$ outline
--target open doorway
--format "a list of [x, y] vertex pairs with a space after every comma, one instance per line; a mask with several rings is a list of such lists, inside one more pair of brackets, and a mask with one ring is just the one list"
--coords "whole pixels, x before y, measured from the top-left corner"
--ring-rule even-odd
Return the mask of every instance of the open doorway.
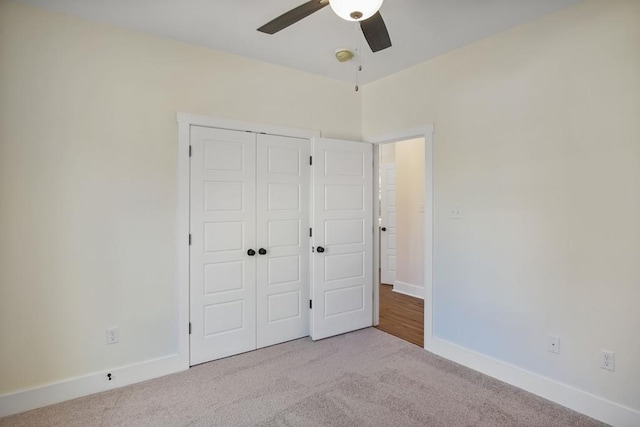
[[386, 332], [423, 347], [424, 343], [425, 251], [424, 242], [425, 178], [425, 141], [423, 137], [379, 145], [378, 163], [379, 189], [378, 196], [379, 268], [379, 322], [377, 327]]

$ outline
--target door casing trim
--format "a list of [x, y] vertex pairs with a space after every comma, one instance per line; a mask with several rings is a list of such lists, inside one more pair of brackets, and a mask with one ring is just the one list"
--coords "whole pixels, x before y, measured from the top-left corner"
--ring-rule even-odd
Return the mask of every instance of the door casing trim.
[[[424, 173], [424, 202], [425, 206], [424, 215], [424, 233], [425, 251], [424, 274], [425, 281], [424, 326], [424, 348], [427, 348], [433, 339], [433, 300], [432, 296], [433, 276], [433, 214], [434, 210], [433, 151], [433, 142], [434, 124], [426, 124], [414, 128], [410, 128], [370, 138], [366, 141], [374, 143], [374, 205], [373, 209], [374, 219], [374, 224], [377, 224], [377, 214], [379, 210], [379, 202], [377, 196], [379, 189], [379, 146], [383, 144], [422, 138], [425, 144]], [[374, 326], [379, 324], [379, 288], [378, 284], [380, 280], [379, 271], [380, 262], [379, 233], [374, 233], [374, 264], [373, 321]]]

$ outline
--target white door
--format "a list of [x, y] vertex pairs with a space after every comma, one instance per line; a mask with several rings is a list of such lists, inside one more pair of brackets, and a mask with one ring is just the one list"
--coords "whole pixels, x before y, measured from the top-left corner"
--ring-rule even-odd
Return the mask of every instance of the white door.
[[319, 138], [313, 140], [313, 243], [315, 251], [312, 256], [312, 310], [311, 337], [315, 340], [370, 326], [372, 325], [372, 252], [373, 233], [372, 190], [372, 144]]
[[310, 288], [309, 265], [310, 261], [309, 212], [310, 145], [308, 140], [259, 134], [257, 144], [257, 270], [257, 348], [267, 346], [309, 335], [309, 298]]
[[248, 254], [249, 249], [255, 250], [255, 208], [256, 134], [200, 127], [191, 127], [191, 186], [190, 309], [191, 328], [190, 343], [191, 365], [251, 350], [256, 348], [256, 257]]
[[394, 285], [396, 274], [396, 241], [397, 237], [396, 224], [397, 217], [396, 194], [396, 165], [393, 163], [380, 164], [380, 189], [381, 193], [380, 210], [381, 221], [380, 226], [380, 247], [381, 269], [381, 283]]

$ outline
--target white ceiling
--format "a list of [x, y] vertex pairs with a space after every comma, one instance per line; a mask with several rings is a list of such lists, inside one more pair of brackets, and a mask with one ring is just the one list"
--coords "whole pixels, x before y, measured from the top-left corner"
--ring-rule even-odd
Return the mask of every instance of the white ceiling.
[[305, 0], [20, 0], [26, 3], [115, 25], [184, 41], [353, 83], [355, 74], [355, 63], [337, 63], [333, 53], [340, 48], [356, 49], [362, 44], [361, 57], [363, 69], [359, 78], [361, 83], [369, 82], [397, 72], [462, 46], [576, 3], [581, 0], [385, 0], [381, 10], [393, 43], [391, 48], [372, 54], [355, 23], [342, 20], [327, 7], [275, 35], [268, 35], [255, 31], [258, 27], [285, 12], [305, 2]]

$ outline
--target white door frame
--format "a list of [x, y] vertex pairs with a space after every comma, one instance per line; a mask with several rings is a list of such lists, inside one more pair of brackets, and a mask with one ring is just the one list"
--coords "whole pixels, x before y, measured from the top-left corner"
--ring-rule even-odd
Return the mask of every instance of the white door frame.
[[[424, 200], [425, 205], [424, 216], [424, 238], [425, 246], [424, 274], [425, 282], [424, 325], [424, 349], [428, 348], [433, 339], [433, 268], [434, 264], [433, 239], [434, 197], [433, 162], [433, 137], [434, 127], [432, 123], [418, 127], [402, 130], [370, 138], [366, 141], [374, 143], [374, 217], [377, 221], [379, 207], [378, 194], [379, 189], [379, 145], [419, 138], [424, 138], [425, 144], [424, 172], [424, 189], [425, 193]], [[379, 246], [380, 242], [379, 233], [374, 233], [374, 264], [373, 325], [379, 325], [379, 309], [380, 299], [378, 283], [380, 279], [379, 275], [380, 253]]]
[[177, 116], [178, 130], [178, 139], [177, 196], [177, 224], [176, 233], [177, 260], [175, 281], [177, 297], [177, 309], [176, 316], [179, 364], [186, 370], [190, 367], [189, 348], [189, 290], [190, 280], [189, 243], [190, 217], [190, 162], [189, 158], [190, 126], [198, 126], [275, 135], [308, 139], [321, 136], [321, 131], [282, 127], [186, 113], [178, 112]]

